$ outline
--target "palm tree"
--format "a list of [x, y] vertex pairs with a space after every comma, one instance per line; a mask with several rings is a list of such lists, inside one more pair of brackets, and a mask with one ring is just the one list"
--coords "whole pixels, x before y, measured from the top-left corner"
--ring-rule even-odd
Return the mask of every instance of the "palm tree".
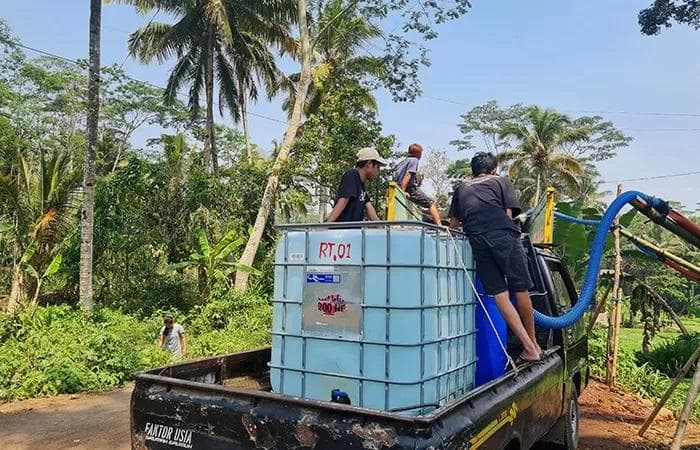
[[568, 143], [584, 141], [589, 138], [591, 132], [589, 128], [572, 126], [572, 122], [568, 117], [550, 109], [543, 109], [533, 105], [526, 110], [526, 124], [506, 124], [501, 133], [501, 138], [515, 138], [519, 143], [518, 147], [500, 154], [499, 159], [509, 165], [509, 174], [519, 188], [523, 197], [531, 199], [531, 205], [537, 204], [544, 188], [548, 186], [558, 187], [561, 192], [576, 194], [581, 183], [579, 178], [584, 172], [581, 160], [562, 152], [562, 146]]
[[206, 114], [206, 132], [204, 154], [204, 164], [215, 173], [218, 168], [214, 129], [214, 91], [215, 77], [218, 84], [220, 113], [223, 114], [224, 106], [228, 107], [234, 121], [238, 122], [246, 109], [243, 104], [248, 99], [256, 100], [258, 96], [257, 83], [263, 83], [269, 96], [274, 95], [279, 83], [279, 74], [274, 57], [267, 45], [274, 44], [287, 51], [293, 51], [295, 45], [288, 32], [289, 26], [294, 20], [296, 2], [289, 0], [194, 0], [185, 2], [170, 0], [121, 0], [135, 5], [141, 11], [158, 9], [175, 17], [175, 24], [152, 22], [141, 28], [130, 36], [129, 49], [141, 62], [148, 63], [155, 59], [162, 63], [173, 56], [177, 58], [177, 62], [171, 72], [165, 92], [166, 101], [172, 103], [183, 83], [189, 83], [189, 107], [193, 118], [199, 114], [201, 92], [205, 92]]
[[[297, 0], [297, 20], [299, 35], [299, 51], [301, 62], [301, 73], [299, 82], [296, 86], [297, 95], [283, 140], [272, 167], [271, 174], [268, 178], [263, 196], [254, 225], [252, 229], [239, 263], [244, 266], [252, 266], [270, 214], [273, 210], [274, 202], [278, 192], [281, 171], [290, 153], [300, 127], [307, 92], [312, 80], [311, 71], [311, 42], [309, 28], [307, 22], [308, 13], [306, 0]], [[249, 274], [245, 271], [237, 271], [235, 277], [235, 290], [247, 290]]]
[[38, 295], [41, 281], [56, 270], [60, 262], [59, 256], [63, 241], [75, 230], [77, 223], [77, 213], [80, 202], [80, 185], [83, 172], [74, 168], [66, 152], [55, 152], [48, 160], [42, 152], [38, 159], [38, 167], [35, 167], [25, 155], [19, 151], [2, 153], [6, 166], [0, 170], [0, 237], [11, 245], [8, 252], [12, 271], [11, 290], [8, 309], [14, 310], [30, 297], [28, 274], [38, 281], [34, 294], [34, 300]]
[[[357, 2], [352, 1], [348, 3], [341, 0], [331, 0], [327, 4], [321, 5], [316, 19], [312, 25], [313, 43], [313, 66], [312, 71], [313, 81], [309, 87], [304, 107], [304, 115], [308, 117], [317, 113], [322, 105], [330, 101], [338, 92], [339, 86], [352, 91], [356, 101], [369, 110], [376, 111], [377, 103], [372, 91], [363, 84], [363, 79], [368, 77], [379, 78], [383, 76], [385, 69], [383, 59], [371, 56], [358, 56], [359, 51], [364, 48], [368, 42], [383, 35], [382, 30], [369, 22], [365, 17], [359, 15]], [[300, 73], [294, 73], [285, 80], [284, 87], [288, 94], [282, 105], [290, 118], [296, 98], [296, 86], [300, 78]], [[326, 206], [330, 197], [329, 188], [318, 184], [318, 207], [320, 221], [325, 220]]]
[[87, 147], [83, 186], [83, 204], [81, 228], [80, 267], [79, 277], [80, 281], [80, 303], [82, 308], [87, 311], [92, 311], [94, 305], [92, 284], [93, 262], [94, 198], [95, 200], [95, 170], [96, 152], [98, 139], [100, 72], [100, 44], [101, 22], [101, 0], [91, 0], [90, 5], [89, 60], [88, 99], [87, 128]]
[[[381, 58], [370, 56], [357, 56], [358, 52], [366, 46], [368, 42], [383, 35], [383, 31], [358, 13], [357, 2], [351, 2], [345, 6], [343, 0], [331, 0], [320, 12], [310, 32], [314, 35], [313, 44], [313, 81], [308, 90], [304, 112], [307, 117], [317, 112], [319, 108], [332, 94], [333, 89], [341, 83], [345, 86], [362, 87], [355, 92], [361, 93], [361, 101], [369, 110], [377, 110], [377, 103], [372, 92], [361, 84], [361, 80], [366, 77], [380, 78], [384, 74], [385, 66]], [[288, 96], [283, 103], [283, 108], [290, 116], [296, 97], [296, 85], [300, 78], [300, 73], [290, 75], [284, 86], [288, 92]]]

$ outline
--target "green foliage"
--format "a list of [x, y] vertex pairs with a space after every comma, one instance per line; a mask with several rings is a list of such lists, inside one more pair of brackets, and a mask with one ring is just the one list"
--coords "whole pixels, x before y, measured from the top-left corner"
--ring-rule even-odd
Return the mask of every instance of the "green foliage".
[[[633, 350], [621, 345], [618, 359], [617, 376], [618, 384], [626, 390], [633, 392], [653, 401], [658, 401], [670, 385], [673, 380], [661, 372], [653, 368], [647, 363], [639, 365]], [[602, 327], [595, 327], [589, 337], [589, 360], [591, 371], [591, 376], [601, 379], [605, 378], [607, 347], [607, 330]], [[682, 383], [672, 395], [667, 404], [669, 408], [678, 412], [683, 405], [689, 388], [689, 383]], [[695, 407], [693, 417], [695, 421], [700, 420], [700, 409]]]
[[[110, 175], [99, 180], [96, 189], [94, 259], [95, 296], [99, 304], [146, 316], [155, 310], [173, 308], [185, 311], [207, 300], [206, 291], [213, 281], [207, 275], [200, 277], [195, 270], [182, 273], [165, 271], [169, 264], [188, 261], [197, 266], [208, 267], [213, 276], [221, 278], [238, 257], [239, 245], [229, 245], [217, 250], [212, 243], [215, 256], [194, 261], [190, 256], [202, 255], [201, 243], [197, 236], [199, 230], [212, 242], [244, 239], [249, 225], [254, 219], [263, 191], [259, 180], [265, 176], [267, 164], [256, 155], [252, 164], [241, 158], [242, 139], [234, 139], [241, 133], [228, 129], [223, 129], [236, 147], [223, 147], [232, 156], [217, 176], [211, 175], [198, 164], [196, 152], [182, 135], [160, 137], [165, 155], [154, 160], [147, 160], [132, 153], [126, 155], [121, 165]], [[67, 244], [63, 263], [56, 278], [63, 282], [65, 296], [74, 299], [72, 287], [78, 284], [79, 241], [76, 237]], [[264, 240], [264, 252], [273, 236], [270, 228]]]
[[[310, 116], [318, 113], [321, 106], [337, 88], [340, 84], [353, 89], [355, 100], [369, 110], [376, 111], [377, 105], [371, 87], [386, 74], [384, 62], [380, 57], [358, 55], [363, 47], [373, 40], [383, 36], [382, 30], [359, 13], [357, 2], [347, 4], [342, 0], [332, 0], [321, 7], [311, 24], [315, 52], [312, 71], [313, 81], [309, 87], [304, 110], [305, 115]], [[290, 118], [296, 97], [297, 84], [300, 79], [300, 73], [291, 75], [285, 85], [288, 96], [282, 105]]]
[[[0, 313], [0, 403], [22, 398], [103, 389], [122, 385], [137, 371], [164, 365], [173, 361], [170, 353], [157, 349], [155, 343], [162, 324], [162, 313], [157, 313], [145, 318], [125, 314], [116, 310], [102, 308], [89, 316], [64, 304], [57, 306], [29, 308], [12, 315]], [[270, 341], [271, 307], [269, 300], [251, 293], [238, 294], [222, 285], [215, 285], [212, 291], [212, 301], [207, 305], [195, 307], [190, 313], [176, 319], [185, 327], [188, 339], [188, 358], [211, 356], [268, 345]]]
[[[700, 292], [697, 288], [697, 284], [681, 276], [675, 271], [662, 265], [658, 261], [643, 254], [630, 242], [623, 240], [622, 248], [623, 250], [624, 272], [630, 274], [636, 279], [640, 279], [667, 302], [675, 312], [681, 315], [686, 314], [694, 307], [700, 306]], [[640, 214], [626, 226], [631, 233], [655, 244], [679, 257], [696, 264], [700, 263], [700, 252], [693, 246], [672, 233], [653, 223]]]
[[[357, 151], [363, 147], [374, 146], [382, 156], [391, 157], [391, 148], [394, 142], [394, 136], [382, 136], [382, 124], [377, 120], [375, 111], [367, 109], [361, 98], [356, 95], [358, 90], [363, 90], [354, 84], [346, 85], [342, 83], [328, 93], [326, 101], [321, 104], [317, 113], [311, 116], [305, 123], [302, 135], [298, 138], [293, 149], [294, 162], [288, 165], [288, 179], [301, 178], [312, 192], [319, 188], [328, 193], [334, 192], [343, 173], [355, 165]], [[381, 211], [386, 188], [386, 178], [368, 183], [368, 190], [377, 211]], [[380, 176], [391, 177], [390, 170], [383, 170]]]
[[257, 347], [269, 344], [272, 312], [271, 304], [264, 298], [252, 293], [242, 293], [227, 289], [224, 285], [220, 284], [214, 287], [211, 296], [213, 300], [205, 305], [195, 307], [189, 315], [189, 321], [188, 332], [197, 337], [189, 340], [189, 357], [195, 357], [222, 354]]
[[[61, 252], [64, 241], [74, 231], [78, 221], [79, 193], [81, 171], [75, 168], [67, 151], [56, 151], [49, 159], [41, 151], [36, 160], [30, 152], [16, 150], [5, 155], [7, 167], [0, 167], [0, 223], [4, 224], [1, 232], [11, 244], [5, 247], [0, 255], [0, 261], [13, 268], [14, 278], [18, 288], [10, 299], [10, 303], [13, 308], [29, 297], [30, 289], [33, 287], [34, 300], [38, 297], [41, 286], [46, 277], [55, 274], [61, 263]], [[30, 286], [26, 278], [34, 278], [35, 286]]]
[[[647, 364], [649, 367], [662, 373], [669, 377], [674, 378], [680, 370], [700, 345], [700, 334], [688, 335], [690, 336], [680, 335], [674, 339], [665, 341], [660, 345], [656, 346], [653, 350], [647, 353], [641, 352], [636, 353], [637, 360], [641, 364]], [[691, 370], [687, 375], [688, 378], [693, 376]]]
[[507, 124], [524, 120], [525, 108], [522, 104], [517, 104], [504, 108], [500, 107], [496, 101], [493, 100], [483, 105], [477, 106], [461, 116], [463, 122], [457, 126], [462, 134], [462, 138], [450, 142], [461, 150], [475, 151], [479, 150], [486, 151], [496, 154], [512, 148], [511, 137], [501, 135]]
[[566, 116], [553, 110], [533, 106], [526, 108], [524, 122], [507, 122], [501, 131], [502, 137], [512, 137], [515, 141], [516, 147], [500, 154], [498, 158], [507, 163], [509, 175], [520, 192], [522, 202], [526, 204], [526, 198], [531, 206], [538, 204], [541, 194], [547, 186], [555, 187], [560, 195], [575, 198], [580, 186], [580, 177], [584, 173], [580, 159], [564, 151], [567, 146], [572, 146], [588, 140], [591, 133], [590, 128], [576, 125]]
[[204, 230], [200, 229], [196, 231], [198, 249], [190, 255], [189, 259], [168, 266], [169, 272], [193, 267], [197, 268], [200, 274], [200, 286], [203, 294], [208, 293], [213, 283], [220, 282], [232, 288], [231, 274], [238, 270], [258, 274], [254, 268], [237, 263], [232, 255], [245, 243], [245, 239], [238, 235], [237, 230], [231, 230], [212, 248]]
[[87, 316], [67, 306], [52, 306], [27, 309], [14, 315], [0, 314], [0, 402], [26, 397], [71, 393], [117, 386], [127, 381], [133, 372], [147, 367], [164, 363], [168, 360], [162, 352], [152, 352], [159, 325], [155, 320], [145, 321], [110, 310], [101, 310], [91, 316]]
[[[515, 125], [519, 127], [533, 121], [528, 118], [528, 111], [532, 108], [519, 104], [512, 105], [508, 107], [500, 107], [496, 101], [491, 101], [485, 104], [475, 107], [461, 116], [463, 121], [459, 126], [462, 138], [450, 142], [461, 150], [478, 151], [487, 151], [497, 154], [515, 148], [518, 141], [517, 137], [511, 133], [503, 133]], [[628, 146], [632, 139], [615, 127], [612, 122], [606, 121], [600, 116], [583, 116], [578, 118], [570, 119], [567, 124], [562, 123], [569, 131], [585, 129], [590, 133], [587, 139], [561, 142], [563, 152], [582, 160], [591, 161], [598, 161], [608, 159], [614, 156], [618, 150]]]
[[[599, 175], [592, 163], [613, 157], [619, 149], [627, 147], [632, 140], [610, 122], [598, 116], [584, 116], [572, 119], [558, 112], [534, 106], [528, 107], [518, 104], [505, 108], [500, 107], [494, 100], [483, 105], [475, 107], [462, 116], [463, 122], [458, 126], [463, 137], [451, 142], [460, 149], [474, 151], [488, 151], [498, 155], [502, 171], [507, 170], [520, 194], [522, 203], [534, 205], [546, 187], [551, 186], [556, 187], [558, 196], [571, 200], [584, 199], [590, 207], [599, 203], [597, 179]], [[460, 167], [454, 164], [452, 170], [456, 175], [464, 173], [469, 161], [464, 159]]]
[[246, 0], [236, 2], [203, 0], [176, 3], [165, 0], [154, 0], [145, 3], [139, 0], [125, 0], [141, 9], [163, 11], [170, 15], [175, 23], [150, 22], [129, 36], [129, 51], [143, 62], [149, 63], [155, 60], [162, 62], [176, 56], [177, 62], [171, 71], [164, 94], [165, 104], [174, 102], [183, 83], [189, 85], [188, 105], [193, 119], [200, 115], [200, 96], [205, 92], [207, 138], [204, 149], [204, 165], [215, 173], [219, 168], [215, 146], [213, 111], [214, 107], [214, 86], [216, 82], [219, 96], [219, 108], [222, 115], [226, 106], [235, 122], [239, 121], [246, 102], [258, 98], [258, 85], [263, 85], [268, 97], [272, 98], [279, 88], [281, 75], [270, 47], [274, 45], [281, 51], [292, 52], [297, 48], [289, 33], [290, 27], [296, 18], [296, 5], [294, 1]]
[[[579, 287], [582, 283], [587, 270], [590, 250], [597, 228], [578, 224], [562, 219], [555, 218], [554, 229], [554, 243], [557, 249], [557, 253], [562, 256], [574, 280]], [[602, 216], [600, 209], [588, 207], [583, 200], [564, 202], [557, 202], [555, 210], [560, 213], [573, 217], [591, 220], [600, 220]], [[620, 216], [620, 222], [622, 226], [629, 226], [636, 214], [636, 210], [631, 210]], [[608, 254], [613, 247], [612, 234], [608, 234], [605, 250]]]
[[673, 22], [690, 26], [696, 30], [700, 29], [700, 3], [696, 0], [683, 0], [679, 1], [665, 0], [655, 0], [650, 7], [643, 10], [639, 13], [638, 20], [642, 33], [646, 35], [656, 35], [660, 33], [662, 29], [671, 27]]

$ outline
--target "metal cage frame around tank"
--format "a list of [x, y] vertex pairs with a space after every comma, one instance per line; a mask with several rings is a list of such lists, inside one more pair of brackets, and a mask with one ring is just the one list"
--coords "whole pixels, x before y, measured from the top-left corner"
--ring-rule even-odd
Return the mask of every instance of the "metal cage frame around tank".
[[[280, 364], [269, 363], [269, 368], [280, 370], [280, 388], [283, 392], [285, 371], [301, 373], [301, 390], [304, 398], [306, 387], [305, 373], [358, 380], [359, 384], [359, 406], [365, 406], [363, 382], [383, 383], [384, 387], [384, 410], [395, 411], [420, 410], [420, 414], [424, 414], [427, 408], [437, 408], [458, 398], [474, 388], [474, 379], [467, 385], [467, 368], [476, 365], [475, 338], [477, 332], [473, 316], [473, 327], [469, 330], [467, 313], [463, 314], [460, 326], [462, 333], [453, 335], [448, 332], [449, 338], [442, 338], [442, 323], [439, 312], [444, 308], [449, 312], [455, 308], [476, 307], [479, 300], [467, 301], [469, 286], [466, 276], [474, 277], [473, 267], [466, 270], [450, 265], [450, 255], [459, 253], [455, 240], [467, 240], [463, 233], [426, 223], [413, 221], [359, 222], [279, 225], [275, 227], [283, 233], [285, 244], [283, 263], [275, 262], [275, 267], [283, 267], [285, 272], [281, 298], [273, 297], [272, 303], [282, 305], [282, 315], [287, 316], [287, 304], [303, 305], [303, 299], [287, 300], [287, 271], [289, 267], [328, 266], [360, 267], [362, 300], [361, 305], [363, 317], [360, 321], [360, 337], [355, 340], [315, 336], [305, 336], [303, 328], [299, 335], [285, 332], [285, 318], [281, 320], [282, 332], [272, 331], [272, 335], [281, 338]], [[360, 263], [309, 263], [309, 232], [319, 230], [339, 230], [360, 228], [362, 245]], [[359, 343], [359, 376], [338, 373], [309, 370], [306, 366], [307, 339]], [[420, 269], [420, 305], [412, 306], [391, 305], [391, 268], [407, 268]], [[420, 379], [413, 381], [397, 381], [389, 379], [389, 351], [390, 347], [419, 347], [421, 355]], [[391, 264], [391, 230], [398, 228], [405, 230], [409, 227], [421, 229], [419, 264]], [[420, 339], [414, 343], [400, 344], [390, 342], [390, 310], [420, 310]], [[365, 303], [365, 269], [370, 268], [386, 268], [386, 297], [384, 305], [369, 305]], [[389, 410], [389, 385], [420, 385], [420, 404], [409, 407]], [[382, 264], [368, 264], [366, 260], [366, 229], [383, 229], [386, 234], [386, 261]], [[364, 375], [364, 345], [384, 345], [384, 379], [369, 378]], [[382, 309], [385, 313], [385, 341], [372, 341], [365, 339], [365, 328], [364, 312], [368, 309]], [[462, 273], [455, 283], [462, 283], [463, 297], [460, 303], [443, 304], [439, 279], [441, 270], [448, 271], [447, 298], [451, 298], [450, 271]], [[302, 355], [301, 368], [285, 367], [285, 342], [288, 337], [300, 338], [302, 342]], [[290, 231], [304, 232], [305, 249], [303, 261], [289, 261], [289, 239], [285, 238]], [[447, 358], [452, 359], [452, 344], [463, 348], [465, 362], [441, 374], [440, 369], [443, 365], [442, 347], [447, 340]], [[425, 305], [425, 269], [434, 269], [438, 281], [436, 286], [438, 292], [436, 305]], [[429, 309], [437, 309], [437, 339], [426, 341], [425, 312]], [[437, 374], [425, 376], [426, 346], [437, 344]], [[425, 265], [425, 239], [427, 233], [434, 234], [436, 248], [435, 265]], [[436, 379], [436, 391], [438, 403], [425, 403], [425, 383]], [[450, 244], [455, 246], [455, 252], [446, 251], [444, 264], [440, 259], [440, 240], [444, 238]], [[461, 377], [462, 386], [452, 392], [449, 388], [452, 383], [458, 383]], [[440, 380], [445, 378], [447, 383], [444, 396]], [[461, 257], [465, 260], [467, 246], [461, 246]], [[452, 320], [447, 320], [447, 326], [452, 328]], [[448, 359], [446, 367], [452, 366]]]

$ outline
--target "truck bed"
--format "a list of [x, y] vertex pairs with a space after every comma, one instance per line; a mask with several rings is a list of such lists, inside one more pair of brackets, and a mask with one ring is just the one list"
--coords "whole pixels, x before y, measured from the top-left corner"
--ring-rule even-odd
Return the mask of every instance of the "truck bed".
[[541, 396], [554, 387], [557, 392], [562, 382], [563, 363], [556, 351], [551, 352], [544, 363], [525, 367], [516, 376], [511, 372], [426, 415], [415, 417], [341, 404], [280, 395], [270, 392], [269, 369], [270, 347], [256, 350], [169, 366], [135, 375], [136, 386], [132, 395], [132, 447], [138, 449], [204, 448], [208, 449], [239, 448], [287, 449], [306, 448], [329, 449], [375, 449], [390, 448], [413, 449], [464, 449], [480, 423], [489, 423], [499, 411], [527, 414], [526, 403], [547, 400]]

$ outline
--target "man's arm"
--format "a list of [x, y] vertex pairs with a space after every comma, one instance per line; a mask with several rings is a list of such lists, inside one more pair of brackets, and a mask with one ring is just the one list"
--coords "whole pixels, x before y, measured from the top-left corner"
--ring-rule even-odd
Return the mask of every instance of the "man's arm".
[[418, 175], [417, 174], [418, 168], [418, 160], [415, 158], [409, 158], [407, 161], [406, 172], [400, 184], [401, 189], [405, 192], [409, 185], [411, 179], [414, 174]]
[[511, 181], [506, 177], [499, 177], [500, 184], [502, 188], [502, 197], [503, 207], [510, 218], [514, 215], [518, 215], [522, 210], [519, 202], [513, 185]]
[[372, 203], [368, 202], [365, 204], [365, 208], [367, 215], [368, 219], [371, 221], [378, 221], [380, 220]]
[[342, 197], [338, 198], [331, 212], [328, 217], [327, 222], [335, 222], [342, 213], [349, 202], [349, 197]]
[[162, 333], [157, 341], [157, 347], [158, 349], [162, 349], [163, 348], [164, 340], [164, 335], [163, 337]]
[[411, 172], [409, 172], [407, 171], [405, 175], [401, 181], [400, 187], [402, 191], [406, 192], [407, 189], [411, 178]]
[[449, 224], [450, 228], [459, 229], [461, 225], [461, 221], [459, 217], [460, 216], [459, 193], [461, 187], [458, 187], [453, 194], [448, 215], [449, 215], [450, 219]]

